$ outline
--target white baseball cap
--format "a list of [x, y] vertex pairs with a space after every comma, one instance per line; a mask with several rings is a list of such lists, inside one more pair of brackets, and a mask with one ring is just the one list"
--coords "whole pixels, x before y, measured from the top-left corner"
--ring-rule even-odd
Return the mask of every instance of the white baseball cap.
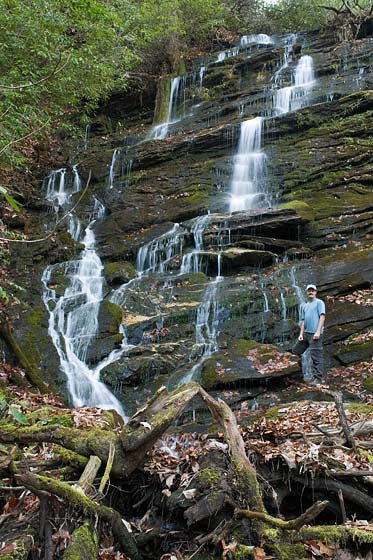
[[310, 290], [308, 289], [312, 289], [316, 291], [317, 291], [317, 289], [315, 285], [313, 284], [308, 284], [306, 288], [306, 291]]

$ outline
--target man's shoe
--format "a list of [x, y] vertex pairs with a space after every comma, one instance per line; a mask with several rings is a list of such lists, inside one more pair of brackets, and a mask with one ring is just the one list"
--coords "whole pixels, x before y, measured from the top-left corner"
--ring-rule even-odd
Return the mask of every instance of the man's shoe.
[[318, 386], [322, 384], [323, 382], [323, 380], [319, 378], [316, 377], [312, 379], [308, 384], [312, 386]]

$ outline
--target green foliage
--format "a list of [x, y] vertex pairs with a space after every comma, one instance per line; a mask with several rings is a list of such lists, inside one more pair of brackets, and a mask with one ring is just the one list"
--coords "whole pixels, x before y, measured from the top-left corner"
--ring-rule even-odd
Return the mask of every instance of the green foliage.
[[24, 425], [28, 424], [27, 423], [27, 421], [25, 417], [21, 411], [18, 408], [10, 406], [8, 412], [14, 419], [18, 423]]
[[[174, 61], [182, 57], [183, 45], [198, 44], [206, 38], [211, 30], [223, 21], [225, 9], [221, 0], [115, 0], [106, 3], [101, 0], [37, 0], [30, 2], [23, 0], [0, 0], [1, 19], [0, 28], [0, 116], [0, 160], [15, 165], [24, 163], [32, 155], [35, 143], [44, 137], [48, 141], [50, 137], [48, 130], [65, 128], [71, 134], [71, 125], [87, 122], [87, 115], [115, 88], [126, 88], [135, 70], [150, 57], [150, 63], [157, 62], [152, 69], [152, 75], [166, 59], [170, 70], [174, 69]], [[13, 199], [8, 199], [9, 204], [14, 205]]]
[[10, 196], [7, 189], [1, 186], [0, 187], [0, 195], [3, 196], [6, 201], [15, 211], [19, 212], [20, 210], [20, 208], [18, 204], [14, 198]]
[[326, 23], [329, 13], [322, 5], [327, 6], [334, 5], [339, 2], [329, 0], [321, 3], [317, 0], [280, 0], [277, 3], [269, 5], [265, 11], [267, 20], [269, 20], [272, 32], [281, 33], [286, 33], [300, 30], [315, 29], [322, 27]]
[[83, 102], [82, 115], [93, 109], [100, 98], [104, 97], [117, 84], [125, 86], [124, 72], [133, 66], [137, 58], [135, 52], [128, 47], [131, 41], [131, 26], [133, 6], [129, 0], [118, 0], [107, 4], [97, 0], [68, 0], [62, 3], [57, 0], [36, 0], [32, 2], [21, 0], [0, 0], [1, 17], [0, 82], [1, 99], [0, 104], [1, 123], [0, 128], [0, 155], [3, 159], [14, 164], [20, 163], [31, 153], [34, 139], [47, 134], [47, 127], [61, 124]]

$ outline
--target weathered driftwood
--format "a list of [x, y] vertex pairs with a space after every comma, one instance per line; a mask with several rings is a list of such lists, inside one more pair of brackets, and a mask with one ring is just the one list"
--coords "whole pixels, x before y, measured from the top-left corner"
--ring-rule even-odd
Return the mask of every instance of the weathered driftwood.
[[85, 468], [78, 481], [77, 486], [82, 490], [85, 495], [88, 495], [90, 490], [92, 489], [92, 485], [99, 469], [101, 465], [101, 460], [95, 456], [91, 456]]
[[334, 400], [338, 414], [340, 423], [344, 434], [347, 445], [353, 449], [356, 454], [358, 451], [354, 437], [350, 427], [348, 423], [345, 411], [343, 405], [343, 396], [342, 392], [337, 391], [333, 391], [323, 387], [319, 387], [318, 391], [324, 394], [331, 396]]

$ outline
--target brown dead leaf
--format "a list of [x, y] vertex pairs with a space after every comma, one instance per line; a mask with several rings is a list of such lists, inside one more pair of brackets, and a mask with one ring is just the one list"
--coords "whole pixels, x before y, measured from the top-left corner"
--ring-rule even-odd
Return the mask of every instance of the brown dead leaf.
[[254, 559], [257, 560], [265, 560], [266, 556], [266, 555], [265, 551], [261, 548], [260, 547], [256, 547], [254, 551]]

